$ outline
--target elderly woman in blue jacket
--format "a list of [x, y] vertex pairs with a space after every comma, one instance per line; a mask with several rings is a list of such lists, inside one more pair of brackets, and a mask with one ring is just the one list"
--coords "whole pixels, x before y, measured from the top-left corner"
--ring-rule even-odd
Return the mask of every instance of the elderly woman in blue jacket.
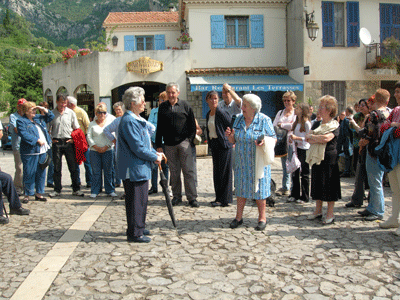
[[118, 129], [117, 152], [118, 173], [117, 175], [123, 182], [125, 193], [125, 203], [128, 227], [127, 230], [127, 240], [130, 242], [147, 243], [152, 240], [146, 236], [151, 233], [145, 229], [145, 224], [147, 208], [149, 179], [151, 178], [151, 168], [153, 163], [160, 164], [165, 155], [157, 152], [151, 146], [150, 138], [156, 127], [144, 119], [139, 115], [145, 110], [144, 90], [139, 87], [132, 87], [125, 91], [122, 99], [127, 110], [121, 119]]
[[[33, 102], [27, 102], [23, 104], [22, 113], [23, 111], [23, 117], [17, 120], [18, 135], [21, 137], [20, 150], [21, 159], [23, 164], [23, 172], [24, 192], [25, 196], [21, 202], [26, 203], [30, 200], [29, 197], [35, 195], [35, 200], [42, 201], [46, 201], [46, 199], [43, 195], [45, 187], [45, 169], [39, 168], [39, 163], [43, 163], [46, 157], [46, 153], [51, 147], [51, 139], [46, 126], [54, 117], [53, 113], [44, 107], [38, 106]], [[45, 115], [36, 114], [36, 110], [40, 110]]]

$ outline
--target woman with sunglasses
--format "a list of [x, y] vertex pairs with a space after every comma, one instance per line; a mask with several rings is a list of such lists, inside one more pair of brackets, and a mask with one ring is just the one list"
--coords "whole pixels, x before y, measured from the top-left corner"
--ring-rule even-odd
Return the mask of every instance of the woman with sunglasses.
[[[288, 138], [292, 133], [292, 126], [296, 118], [294, 107], [297, 97], [293, 91], [288, 91], [284, 93], [282, 98], [285, 109], [279, 111], [276, 116], [274, 120], [273, 124], [274, 128], [276, 126], [288, 130]], [[290, 195], [290, 173], [287, 172], [286, 168], [286, 164], [287, 156], [281, 157], [281, 161], [283, 172], [282, 182], [282, 186], [276, 193], [277, 195], [288, 196]]]
[[95, 120], [90, 123], [87, 133], [87, 139], [90, 149], [90, 160], [92, 171], [91, 198], [96, 198], [102, 188], [102, 172], [104, 176], [104, 181], [105, 191], [108, 196], [116, 197], [115, 188], [112, 172], [114, 168], [113, 164], [113, 150], [114, 144], [108, 139], [103, 131], [105, 127], [111, 123], [116, 118], [111, 115], [107, 117], [107, 106], [103, 103], [99, 103], [95, 109]]

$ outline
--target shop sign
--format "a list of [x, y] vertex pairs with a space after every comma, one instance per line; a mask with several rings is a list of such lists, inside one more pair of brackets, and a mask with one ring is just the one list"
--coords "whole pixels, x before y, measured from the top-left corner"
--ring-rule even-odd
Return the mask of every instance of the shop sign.
[[152, 59], [149, 57], [142, 57], [137, 60], [130, 62], [127, 63], [127, 72], [131, 72], [138, 73], [145, 75], [163, 70], [163, 66], [164, 66], [163, 62]]

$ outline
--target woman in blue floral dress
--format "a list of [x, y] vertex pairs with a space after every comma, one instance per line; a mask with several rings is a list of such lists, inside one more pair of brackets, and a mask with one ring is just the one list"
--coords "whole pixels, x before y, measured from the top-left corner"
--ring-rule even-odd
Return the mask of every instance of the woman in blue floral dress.
[[261, 231], [265, 229], [266, 225], [266, 198], [270, 196], [271, 169], [270, 166], [264, 166], [264, 174], [258, 181], [258, 189], [257, 189], [255, 176], [256, 172], [256, 147], [260, 147], [264, 145], [264, 139], [257, 145], [257, 138], [263, 135], [276, 138], [271, 119], [267, 116], [260, 112], [261, 106], [261, 99], [256, 95], [252, 94], [248, 94], [243, 97], [242, 108], [242, 114], [238, 115], [233, 125], [233, 129], [227, 128], [226, 133], [230, 142], [236, 144], [235, 149], [235, 192], [237, 196], [237, 211], [236, 218], [231, 222], [230, 227], [235, 228], [242, 225], [243, 221], [242, 217], [245, 204], [247, 199], [252, 199], [256, 200], [259, 213], [258, 224], [255, 229]]

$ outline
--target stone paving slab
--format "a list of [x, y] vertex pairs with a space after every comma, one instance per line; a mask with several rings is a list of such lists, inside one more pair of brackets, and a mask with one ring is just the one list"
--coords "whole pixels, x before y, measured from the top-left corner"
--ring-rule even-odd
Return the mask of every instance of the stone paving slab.
[[[200, 208], [196, 209], [186, 206], [187, 202], [175, 208], [178, 230], [173, 228], [161, 193], [149, 197], [147, 227], [152, 233], [152, 242], [148, 244], [127, 244], [125, 235], [126, 225], [124, 204], [122, 200], [107, 201], [106, 197], [99, 197], [104, 200], [104, 210], [83, 236], [72, 253], [58, 273], [43, 299], [218, 299], [400, 299], [400, 238], [394, 235], [391, 230], [381, 230], [376, 222], [366, 222], [361, 220], [355, 210], [343, 208], [351, 193], [355, 182], [353, 178], [342, 179], [342, 190], [343, 200], [338, 202], [335, 209], [336, 223], [331, 226], [323, 226], [320, 221], [307, 221], [306, 216], [313, 211], [314, 203], [302, 204], [287, 203], [284, 198], [278, 198], [275, 208], [267, 208], [268, 225], [264, 233], [253, 230], [257, 223], [257, 209], [255, 203], [248, 201], [244, 214], [244, 225], [234, 230], [228, 228], [236, 210], [235, 206], [213, 208], [208, 205], [214, 198], [210, 158], [200, 158], [197, 163], [198, 171]], [[33, 202], [25, 206], [32, 210], [30, 217], [11, 216], [10, 224], [1, 227], [0, 244], [0, 299], [9, 299], [44, 257], [49, 254], [60, 239], [87, 210], [93, 202], [89, 197], [73, 198], [68, 187], [62, 197], [46, 202]], [[0, 154], [2, 170], [13, 174], [12, 156]], [[276, 160], [272, 170], [272, 175], [280, 188], [280, 161]], [[391, 209], [391, 189], [385, 188], [387, 218]], [[69, 176], [63, 176], [64, 185], [69, 185]], [[116, 193], [123, 193], [120, 187]], [[66, 169], [62, 173], [69, 175]]]

